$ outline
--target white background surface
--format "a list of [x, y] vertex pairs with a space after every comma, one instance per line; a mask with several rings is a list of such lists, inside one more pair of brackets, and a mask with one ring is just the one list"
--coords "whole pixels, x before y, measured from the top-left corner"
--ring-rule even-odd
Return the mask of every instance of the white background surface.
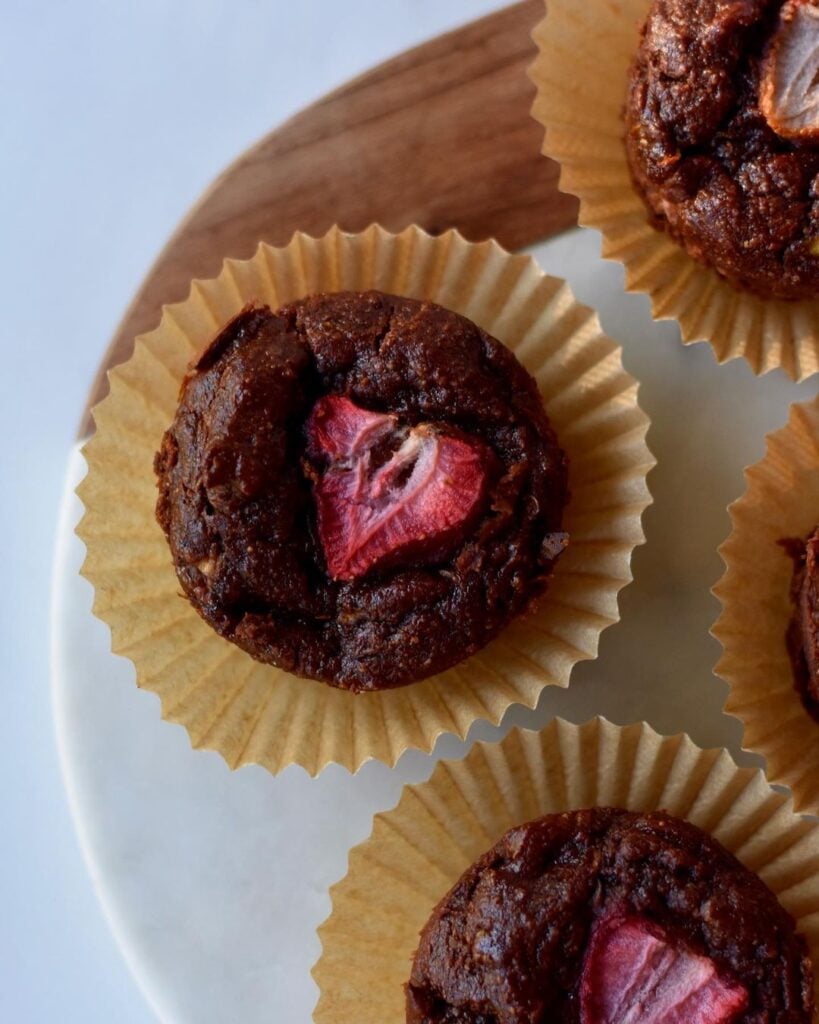
[[427, 37], [494, 8], [490, 0], [304, 0], [296, 4], [279, 0], [4, 0], [0, 7], [0, 407], [4, 443], [0, 452], [0, 536], [3, 540], [0, 621], [3, 702], [0, 720], [0, 1020], [30, 1024], [134, 1024], [154, 1020], [111, 939], [82, 862], [70, 820], [55, 752], [48, 677], [49, 583], [58, 504], [71, 440], [92, 374], [124, 307], [168, 234], [202, 189], [238, 153], [288, 115], [359, 71]]

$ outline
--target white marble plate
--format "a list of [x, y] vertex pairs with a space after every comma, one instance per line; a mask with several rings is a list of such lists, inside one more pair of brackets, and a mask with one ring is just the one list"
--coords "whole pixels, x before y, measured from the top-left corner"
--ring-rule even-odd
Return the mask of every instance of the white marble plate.
[[[92, 879], [122, 951], [159, 1019], [170, 1024], [306, 1024], [318, 994], [309, 972], [320, 951], [315, 931], [329, 910], [327, 888], [345, 873], [348, 848], [368, 836], [372, 813], [395, 805], [403, 782], [427, 778], [437, 757], [461, 757], [467, 746], [445, 736], [431, 757], [408, 753], [394, 771], [371, 762], [355, 778], [334, 765], [315, 781], [295, 766], [276, 778], [253, 766], [232, 774], [216, 754], [192, 751], [183, 729], [160, 721], [158, 698], [136, 689], [131, 663], [110, 654], [108, 629], [90, 615], [91, 587], [77, 575], [84, 551], [72, 532], [81, 510], [72, 490], [84, 470], [80, 455], [71, 453], [55, 568], [53, 618], [53, 693], [58, 740], [70, 801]], [[763, 454], [765, 433], [785, 423], [789, 403], [815, 395], [816, 383], [793, 385], [778, 371], [758, 380], [741, 361], [718, 368], [709, 346], [681, 347], [674, 324], [653, 324], [645, 298], [623, 295], [621, 267], [600, 261], [597, 233], [577, 230], [533, 250], [546, 271], [569, 279], [580, 299], [600, 309], [605, 329], [624, 344], [624, 365], [642, 382], [641, 402], [653, 421], [648, 441], [660, 464], [648, 480], [656, 502], [644, 518], [649, 541], [634, 557], [636, 580], [620, 598], [623, 621], [604, 635], [598, 660], [578, 667], [569, 691], [547, 691], [535, 712], [513, 708], [499, 729], [476, 725], [469, 740], [500, 737], [513, 723], [537, 727], [556, 714], [579, 722], [598, 712], [621, 724], [643, 717], [662, 732], [688, 731], [702, 745], [726, 745], [738, 755], [740, 728], [720, 713], [726, 690], [711, 674], [719, 649], [708, 633], [718, 611], [709, 591], [723, 570], [716, 549], [729, 529], [725, 506], [744, 490], [742, 468]]]

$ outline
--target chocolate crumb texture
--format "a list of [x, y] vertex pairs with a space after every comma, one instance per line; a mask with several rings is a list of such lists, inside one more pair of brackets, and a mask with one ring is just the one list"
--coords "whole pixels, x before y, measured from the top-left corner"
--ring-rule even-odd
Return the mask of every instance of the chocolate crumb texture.
[[793, 612], [785, 638], [792, 667], [795, 686], [807, 711], [819, 721], [819, 526], [805, 539], [793, 538], [783, 539], [780, 543], [786, 553], [793, 561], [794, 567], [790, 591]]
[[736, 287], [764, 297], [790, 300], [816, 297], [819, 292], [819, 5], [805, 0], [654, 0], [642, 31], [641, 42], [630, 73], [626, 113], [626, 149], [633, 178], [656, 226], [665, 231], [699, 261], [709, 265]]
[[611, 807], [554, 814], [513, 829], [467, 870], [434, 911], [422, 933], [407, 987], [407, 1024], [717, 1024], [809, 1024], [814, 1019], [813, 972], [804, 938], [796, 932], [794, 921], [763, 882], [705, 832], [663, 812], [639, 814]]
[[179, 581], [195, 609], [220, 634], [263, 662], [355, 692], [403, 685], [444, 670], [482, 648], [514, 615], [524, 612], [543, 589], [568, 539], [561, 527], [567, 493], [567, 461], [550, 426], [535, 382], [504, 346], [464, 318], [434, 304], [371, 292], [316, 295], [279, 310], [247, 308], [231, 321], [201, 355], [183, 383], [178, 410], [154, 461], [159, 487], [157, 518], [167, 536]]

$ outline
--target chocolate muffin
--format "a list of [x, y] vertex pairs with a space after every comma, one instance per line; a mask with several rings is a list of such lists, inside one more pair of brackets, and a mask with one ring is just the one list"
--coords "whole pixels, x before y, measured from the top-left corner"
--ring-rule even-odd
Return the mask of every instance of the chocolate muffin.
[[813, 974], [804, 939], [795, 932], [794, 922], [759, 878], [701, 830], [661, 812], [638, 814], [609, 807], [555, 814], [511, 830], [462, 877], [435, 910], [422, 935], [407, 988], [407, 1024], [741, 1024], [809, 1024], [813, 1018]]
[[167, 536], [180, 584], [195, 608], [215, 630], [259, 660], [354, 692], [405, 685], [447, 668], [476, 652], [542, 591], [567, 538], [560, 525], [567, 496], [567, 463], [548, 421], [536, 385], [509, 350], [463, 317], [430, 303], [370, 292], [317, 295], [278, 310], [246, 308], [219, 333], [185, 377], [177, 412], [154, 463], [159, 487], [157, 518]]
[[780, 542], [795, 563], [790, 594], [794, 609], [787, 633], [786, 640], [793, 670], [795, 685], [806, 708], [813, 717], [819, 719], [819, 526], [806, 540], [788, 539]]
[[633, 178], [656, 226], [666, 231], [696, 259], [711, 266], [735, 286], [768, 298], [792, 299], [811, 298], [819, 294], [819, 6], [813, 0], [654, 0], [643, 28], [638, 53], [631, 69], [626, 110], [626, 149]]

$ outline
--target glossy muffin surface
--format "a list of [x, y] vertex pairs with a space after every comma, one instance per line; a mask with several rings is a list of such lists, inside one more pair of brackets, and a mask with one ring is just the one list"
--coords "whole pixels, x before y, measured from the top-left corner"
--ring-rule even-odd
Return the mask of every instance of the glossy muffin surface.
[[626, 145], [632, 176], [656, 227], [666, 231], [696, 259], [711, 266], [735, 286], [768, 298], [797, 299], [819, 295], [819, 91], [819, 8], [811, 3], [776, 0], [654, 0], [643, 29], [639, 49], [631, 69], [626, 110]]
[[793, 921], [762, 882], [702, 830], [662, 812], [638, 814], [608, 807], [552, 815], [513, 829], [467, 871], [437, 907], [422, 934], [407, 990], [407, 1024], [676, 1024], [764, 1024], [809, 1024], [813, 1013], [813, 978], [804, 940], [796, 932]]
[[545, 414], [536, 384], [507, 349], [463, 317], [432, 304], [370, 292], [317, 295], [272, 313], [268, 308], [246, 309], [221, 331], [186, 377], [175, 417], [154, 463], [159, 483], [158, 519], [168, 538], [179, 580], [196, 610], [221, 634], [262, 661], [357, 692], [407, 684], [447, 668], [476, 652], [541, 591], [567, 539], [560, 526], [567, 495], [567, 464]]

